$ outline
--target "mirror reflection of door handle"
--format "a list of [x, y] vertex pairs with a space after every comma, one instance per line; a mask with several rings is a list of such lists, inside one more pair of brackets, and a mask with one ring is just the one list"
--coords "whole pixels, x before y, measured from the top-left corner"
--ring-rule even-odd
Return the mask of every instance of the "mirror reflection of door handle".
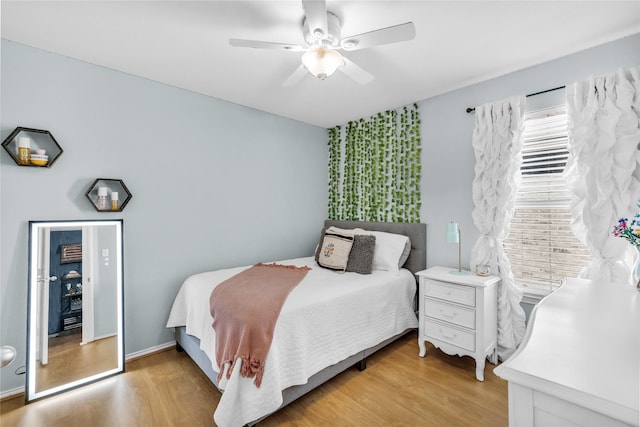
[[47, 279], [50, 281], [54, 281], [58, 280], [58, 277], [54, 275], [55, 276], [51, 276]]

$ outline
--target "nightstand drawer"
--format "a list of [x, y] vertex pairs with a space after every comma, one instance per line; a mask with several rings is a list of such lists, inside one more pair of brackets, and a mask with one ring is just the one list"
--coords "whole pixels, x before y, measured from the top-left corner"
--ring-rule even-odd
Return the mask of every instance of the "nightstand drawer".
[[425, 315], [448, 322], [472, 329], [475, 329], [475, 310], [449, 304], [435, 300], [425, 298], [424, 305]]
[[464, 331], [453, 327], [447, 326], [438, 322], [422, 319], [426, 335], [462, 348], [471, 351], [475, 351], [475, 333]]
[[460, 303], [468, 306], [475, 307], [475, 287], [447, 283], [428, 279], [424, 279], [425, 287], [425, 295], [449, 301]]

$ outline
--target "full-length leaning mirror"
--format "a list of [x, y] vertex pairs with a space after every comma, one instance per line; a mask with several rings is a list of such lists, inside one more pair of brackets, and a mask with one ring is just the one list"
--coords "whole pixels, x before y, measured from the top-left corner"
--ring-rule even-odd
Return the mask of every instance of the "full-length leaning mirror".
[[26, 401], [28, 402], [86, 384], [124, 371], [123, 301], [123, 263], [122, 242], [123, 220], [92, 220], [88, 221], [30, 221], [29, 244], [29, 293], [28, 338]]

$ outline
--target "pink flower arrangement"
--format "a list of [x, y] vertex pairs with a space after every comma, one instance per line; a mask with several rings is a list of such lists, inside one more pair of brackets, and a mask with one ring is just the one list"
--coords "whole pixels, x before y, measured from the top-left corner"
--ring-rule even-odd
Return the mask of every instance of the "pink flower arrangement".
[[[618, 221], [618, 225], [614, 226], [612, 234], [617, 237], [621, 237], [629, 241], [636, 248], [640, 249], [640, 213], [636, 213], [630, 224], [628, 218], [620, 218]], [[638, 203], [638, 207], [640, 207], [640, 200]]]

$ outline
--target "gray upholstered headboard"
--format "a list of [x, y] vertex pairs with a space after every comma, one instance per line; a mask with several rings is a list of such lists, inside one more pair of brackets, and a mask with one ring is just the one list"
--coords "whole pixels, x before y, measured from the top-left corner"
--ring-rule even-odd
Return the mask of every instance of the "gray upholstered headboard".
[[403, 223], [381, 222], [351, 221], [325, 220], [324, 225], [325, 228], [332, 226], [346, 229], [361, 228], [368, 230], [380, 231], [406, 235], [410, 238], [412, 247], [411, 252], [404, 266], [415, 274], [419, 271], [426, 269], [426, 224], [422, 223]]

